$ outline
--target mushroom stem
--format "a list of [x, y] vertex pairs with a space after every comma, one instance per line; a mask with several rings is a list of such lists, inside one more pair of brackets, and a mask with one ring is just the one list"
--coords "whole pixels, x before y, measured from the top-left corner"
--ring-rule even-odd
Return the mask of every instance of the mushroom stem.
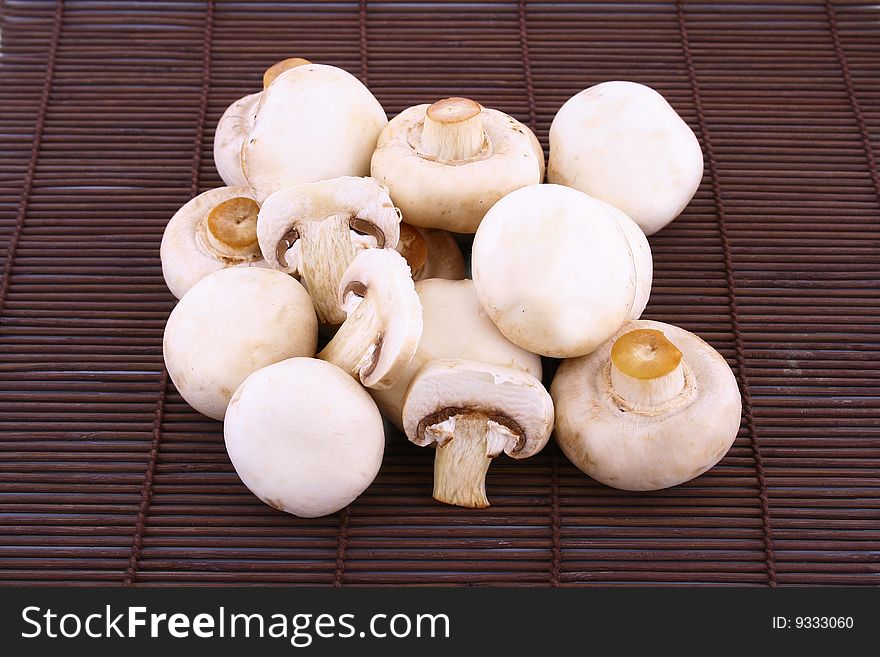
[[428, 107], [421, 134], [421, 153], [442, 162], [456, 162], [476, 157], [483, 149], [486, 139], [480, 116], [482, 107], [474, 101], [464, 98], [454, 97], [438, 101]]
[[448, 419], [426, 430], [426, 433], [433, 433], [439, 437], [435, 453], [433, 498], [444, 503], [469, 508], [485, 508], [489, 506], [485, 490], [485, 478], [492, 460], [488, 454], [488, 440], [490, 431], [486, 418], [475, 415], [459, 415]]
[[377, 311], [375, 304], [367, 297], [361, 299], [356, 289], [347, 294], [344, 310], [348, 310], [349, 314], [346, 320], [340, 327], [335, 336], [317, 356], [320, 359], [333, 363], [359, 381], [370, 373], [377, 363], [381, 347], [383, 319]]
[[299, 226], [299, 257], [298, 270], [303, 284], [313, 299], [319, 320], [323, 324], [340, 324], [347, 318], [344, 310], [338, 306], [338, 286], [346, 270], [357, 254], [351, 239], [349, 219], [347, 215], [338, 214], [326, 218], [322, 221], [304, 222]]
[[426, 241], [419, 230], [412, 226], [406, 223], [400, 223], [400, 235], [396, 250], [405, 258], [407, 263], [410, 268], [413, 280], [419, 280], [419, 276], [425, 267], [428, 256], [428, 247]]
[[618, 398], [631, 406], [633, 410], [649, 410], [662, 407], [682, 393], [685, 387], [685, 377], [682, 361], [682, 353], [661, 331], [650, 329], [638, 329], [620, 336], [611, 349], [610, 378], [612, 390]]
[[263, 80], [263, 86], [264, 90], [280, 75], [287, 70], [312, 63], [310, 61], [299, 57], [285, 59], [269, 67], [264, 73]]
[[204, 237], [208, 247], [220, 257], [234, 259], [244, 259], [258, 256], [260, 252], [256, 229], [259, 205], [249, 197], [233, 197], [213, 207], [203, 220]]

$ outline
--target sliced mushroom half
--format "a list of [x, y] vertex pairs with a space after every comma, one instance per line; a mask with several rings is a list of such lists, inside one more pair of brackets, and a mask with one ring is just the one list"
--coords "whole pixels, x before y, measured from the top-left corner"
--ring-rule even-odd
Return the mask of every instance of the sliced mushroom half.
[[398, 244], [400, 216], [385, 188], [372, 178], [343, 177], [324, 181], [286, 187], [268, 197], [261, 207], [258, 225], [258, 240], [263, 256], [271, 267], [297, 275], [312, 297], [320, 322], [327, 324], [340, 324], [346, 316], [337, 299], [339, 285], [345, 272], [359, 251], [369, 248], [393, 248]]
[[347, 318], [334, 337], [318, 356], [336, 365], [370, 388], [387, 388], [393, 385], [407, 369], [418, 347], [422, 332], [422, 308], [404, 257], [392, 249], [369, 249], [360, 252], [345, 273], [339, 285], [339, 304], [347, 313]]
[[515, 459], [527, 458], [539, 452], [546, 445], [552, 430], [554, 419], [553, 405], [549, 394], [538, 380], [523, 371], [466, 360], [450, 359], [430, 361], [416, 375], [411, 384], [403, 411], [404, 429], [409, 440], [420, 447], [436, 444], [433, 498], [445, 503], [472, 508], [484, 508], [490, 506], [485, 491], [485, 478], [493, 458], [503, 453]]

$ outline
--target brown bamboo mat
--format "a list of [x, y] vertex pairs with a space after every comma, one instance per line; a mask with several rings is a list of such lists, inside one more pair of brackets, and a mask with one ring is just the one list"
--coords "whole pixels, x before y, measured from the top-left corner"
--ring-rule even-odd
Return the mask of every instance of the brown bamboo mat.
[[[0, 213], [0, 578], [4, 583], [87, 584], [542, 585], [682, 583], [694, 584], [880, 584], [880, 73], [880, 10], [867, 4], [486, 2], [438, 3], [125, 2], [121, 0], [7, 0], [2, 4]], [[489, 475], [490, 510], [468, 512], [430, 500], [432, 454], [394, 437], [378, 481], [345, 512], [321, 520], [299, 520], [261, 505], [237, 480], [223, 449], [221, 425], [190, 411], [162, 371], [161, 337], [173, 300], [163, 284], [157, 247], [166, 221], [192, 194], [221, 184], [210, 156], [214, 125], [229, 102], [258, 88], [264, 67], [292, 54], [344, 67], [368, 83], [391, 116], [407, 106], [449, 95], [467, 95], [534, 125], [545, 147], [551, 116], [571, 93], [606, 79], [628, 79], [650, 84], [666, 96], [701, 138], [707, 163], [703, 186], [681, 219], [651, 239], [656, 267], [653, 297], [645, 317], [676, 323], [700, 334], [725, 354], [744, 386], [744, 418], [738, 441], [720, 465], [691, 483], [656, 494], [627, 494], [604, 488], [578, 472], [555, 447], [526, 462], [497, 461]]]

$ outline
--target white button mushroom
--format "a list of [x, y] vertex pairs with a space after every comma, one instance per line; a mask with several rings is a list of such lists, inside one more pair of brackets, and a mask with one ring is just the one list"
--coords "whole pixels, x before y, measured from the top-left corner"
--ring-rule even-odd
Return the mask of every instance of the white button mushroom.
[[478, 295], [490, 318], [510, 341], [531, 352], [554, 357], [572, 357], [588, 353], [603, 343], [629, 318], [638, 316], [646, 304], [650, 290], [652, 270], [648, 243], [625, 214], [608, 204], [566, 187], [548, 184], [525, 187], [506, 196], [488, 212], [475, 236], [472, 255], [472, 273]]
[[400, 225], [400, 235], [396, 250], [403, 255], [411, 269], [413, 280], [419, 281], [431, 278], [458, 280], [465, 278], [466, 274], [464, 259], [458, 244], [449, 232], [437, 229], [420, 228], [403, 222]]
[[288, 69], [276, 77], [262, 94], [252, 129], [242, 146], [241, 155], [242, 170], [258, 202], [283, 187], [345, 176], [369, 176], [371, 156], [375, 148], [379, 134], [388, 121], [380, 104], [363, 84], [344, 70], [328, 65], [306, 64]]
[[581, 470], [598, 481], [619, 489], [641, 491], [662, 489], [688, 481], [709, 469], [725, 455], [736, 438], [741, 420], [741, 400], [736, 380], [724, 358], [696, 335], [678, 327], [654, 321], [640, 320], [626, 323], [612, 339], [590, 355], [562, 362], [550, 390], [556, 407], [556, 439], [568, 458]]
[[540, 380], [542, 373], [542, 365], [540, 357], [517, 346], [506, 339], [488, 317], [479, 300], [471, 280], [426, 279], [417, 283], [415, 288], [421, 302], [423, 326], [421, 338], [415, 354], [406, 370], [390, 389], [370, 391], [386, 418], [402, 430], [402, 410], [407, 390], [417, 371], [428, 362], [437, 359], [455, 358], [481, 362], [521, 370]]
[[196, 411], [215, 419], [222, 419], [231, 395], [247, 376], [261, 367], [295, 356], [314, 356], [317, 342], [317, 322], [311, 300], [302, 286], [290, 276], [270, 269], [240, 268], [217, 271], [201, 280], [184, 296], [169, 316], [164, 333], [163, 350], [166, 367], [174, 384], [182, 396]]
[[653, 280], [653, 257], [647, 237], [637, 224], [627, 215], [613, 206], [606, 203], [605, 207], [615, 219], [622, 230], [631, 250], [636, 276], [636, 286], [633, 303], [630, 309], [629, 319], [636, 319], [640, 318], [649, 301]]
[[163, 276], [171, 292], [179, 299], [196, 283], [210, 273], [229, 267], [268, 266], [262, 259], [257, 238], [256, 226], [259, 208], [246, 187], [224, 187], [207, 191], [193, 198], [178, 210], [166, 226], [160, 248]]
[[[257, 92], [238, 99], [230, 105], [221, 117], [216, 128], [213, 151], [215, 166], [226, 185], [235, 186], [247, 185], [241, 162], [241, 154], [243, 143], [253, 128], [257, 111], [263, 92]], [[311, 63], [307, 60], [299, 58], [290, 58], [277, 63], [265, 71], [263, 78], [264, 89], [268, 87], [275, 78], [283, 72], [294, 67]]]
[[549, 135], [550, 149], [547, 180], [575, 188], [618, 207], [628, 215], [649, 235], [658, 231], [678, 216], [697, 191], [703, 175], [703, 155], [694, 133], [662, 96], [650, 87], [631, 82], [611, 81], [594, 86], [575, 95], [562, 106], [552, 122]]
[[516, 459], [526, 458], [539, 452], [546, 445], [553, 427], [554, 412], [551, 397], [537, 379], [519, 370], [463, 360], [450, 359], [432, 361], [419, 370], [412, 382], [403, 411], [404, 429], [409, 440], [422, 447], [436, 443], [433, 498], [445, 503], [472, 508], [484, 508], [489, 506], [485, 491], [485, 477], [492, 460], [503, 452]]
[[380, 413], [364, 389], [347, 375], [330, 363], [308, 358], [292, 358], [261, 369], [250, 375], [235, 392], [225, 416], [224, 431], [226, 447], [234, 468], [245, 486], [265, 503], [279, 510], [306, 518], [318, 517], [336, 512], [355, 500], [373, 481], [380, 468], [384, 447], [383, 425]]
[[338, 293], [339, 304], [347, 314], [347, 318], [331, 341], [317, 357], [333, 363], [360, 381], [364, 386], [372, 388], [387, 388], [396, 382], [409, 365], [418, 346], [422, 332], [422, 310], [407, 263], [401, 255], [392, 249], [367, 249], [358, 254], [340, 281]]
[[543, 181], [544, 154], [530, 129], [501, 111], [485, 108], [470, 99], [448, 98], [429, 105], [420, 105], [406, 109], [393, 119], [381, 133], [371, 164], [372, 175], [388, 187], [391, 195], [409, 223], [419, 226], [439, 228], [462, 233], [473, 233], [490, 207], [504, 195], [516, 189]]
[[235, 101], [225, 110], [216, 127], [213, 146], [213, 154], [216, 169], [226, 185], [233, 186], [246, 186], [247, 182], [241, 167], [241, 150], [243, 142], [252, 129], [257, 109], [262, 93], [258, 92], [243, 97]]
[[393, 249], [398, 243], [400, 217], [385, 188], [372, 178], [342, 177], [314, 183], [286, 187], [268, 197], [261, 207], [257, 229], [259, 246], [268, 265], [290, 274], [297, 274], [313, 299], [321, 323], [339, 324], [346, 318], [337, 301], [338, 287], [344, 273], [359, 250], [373, 247]]

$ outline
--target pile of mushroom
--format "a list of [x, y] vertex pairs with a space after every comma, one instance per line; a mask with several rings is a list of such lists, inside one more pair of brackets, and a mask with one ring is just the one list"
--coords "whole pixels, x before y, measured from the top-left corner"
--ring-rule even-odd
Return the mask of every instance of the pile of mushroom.
[[[633, 82], [606, 82], [577, 93], [562, 106], [551, 125], [546, 185], [544, 151], [534, 133], [515, 118], [466, 98], [444, 98], [405, 109], [389, 121], [375, 96], [343, 69], [291, 57], [266, 69], [261, 90], [233, 102], [216, 124], [214, 162], [225, 186], [203, 192], [182, 206], [165, 228], [161, 246], [162, 275], [178, 303], [168, 318], [163, 344], [166, 368], [176, 390], [195, 410], [223, 422], [229, 460], [245, 485], [268, 506], [306, 518], [335, 513], [364, 493], [380, 470], [386, 439], [399, 439], [395, 426], [415, 445], [434, 448], [433, 498], [470, 509], [488, 507], [487, 474], [496, 457], [529, 458], [544, 449], [552, 434], [571, 463], [599, 482], [626, 490], [646, 491], [682, 484], [715, 465], [731, 447], [740, 426], [741, 404], [737, 382], [725, 359], [707, 343], [680, 327], [640, 318], [648, 305], [654, 273], [648, 236], [674, 220], [692, 198], [702, 178], [702, 154], [695, 135], [658, 92]], [[542, 382], [542, 357], [564, 359], [552, 381]]]

